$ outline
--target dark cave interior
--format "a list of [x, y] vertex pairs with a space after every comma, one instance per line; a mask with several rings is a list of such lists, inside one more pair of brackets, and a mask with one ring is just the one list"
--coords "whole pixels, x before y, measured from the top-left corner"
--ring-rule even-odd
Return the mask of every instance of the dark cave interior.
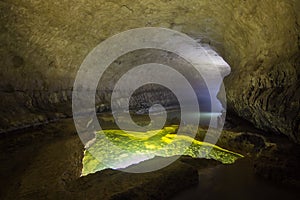
[[[300, 145], [300, 0], [267, 0], [263, 1], [225, 0], [142, 0], [137, 1], [121, 0], [71, 0], [67, 1], [5, 0], [0, 2], [1, 33], [0, 46], [1, 65], [0, 78], [0, 153], [0, 199], [171, 199], [175, 200], [188, 199], [300, 199]], [[203, 69], [208, 72], [214, 66], [223, 79], [223, 84], [211, 81], [212, 85], [208, 86], [206, 80], [190, 61], [170, 51], [151, 48], [141, 49], [124, 54], [112, 62], [100, 78], [94, 94], [92, 110], [96, 112], [95, 118], [79, 118], [74, 112], [75, 79], [84, 61], [98, 44], [119, 33], [133, 29], [150, 27], [163, 28], [185, 34], [202, 47], [202, 51], [196, 46], [194, 51], [205, 52], [205, 56], [198, 59], [205, 62]], [[126, 74], [137, 66], [149, 64], [158, 63], [161, 69], [154, 71], [156, 76], [131, 76], [130, 80], [120, 83], [120, 88], [130, 88], [133, 82], [147, 81], [149, 77], [168, 82], [180, 93], [154, 82], [137, 87], [129, 98], [115, 95], [115, 87]], [[194, 109], [190, 94], [180, 81], [163, 70], [163, 66], [170, 66], [187, 79], [197, 98], [198, 106]], [[122, 50], [119, 43], [107, 50]], [[133, 122], [140, 126], [141, 131], [128, 125]], [[88, 107], [82, 106], [80, 111], [89, 113]], [[82, 120], [82, 131], [75, 123]], [[156, 122], [164, 127], [153, 128]], [[157, 170], [147, 171], [149, 165]], [[190, 105], [182, 106], [182, 99]], [[194, 56], [193, 52], [188, 51], [187, 55]], [[206, 56], [211, 59], [206, 63]], [[150, 130], [144, 131], [149, 126]]]

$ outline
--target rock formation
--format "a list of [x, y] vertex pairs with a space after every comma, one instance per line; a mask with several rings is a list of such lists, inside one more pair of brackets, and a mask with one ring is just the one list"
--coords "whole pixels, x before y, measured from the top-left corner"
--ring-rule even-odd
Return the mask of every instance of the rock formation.
[[0, 90], [1, 96], [1, 132], [70, 115], [70, 106], [72, 87], [76, 73], [85, 56], [100, 42], [113, 35], [132, 28], [156, 26], [169, 28], [180, 31], [211, 45], [229, 64], [232, 68], [232, 73], [225, 79], [229, 110], [250, 121], [257, 127], [267, 131], [285, 134], [296, 142], [300, 142], [299, 119], [300, 114], [299, 67], [300, 35], [299, 31], [300, 17], [299, 0], [274, 0], [256, 1], [232, 0], [193, 0], [185, 1], [177, 0], [171, 1], [167, 0], [133, 1], [124, 0], [100, 1], [89, 0], [51, 1], [51, 2], [28, 0], [8, 0], [0, 2], [1, 16], [1, 54]]

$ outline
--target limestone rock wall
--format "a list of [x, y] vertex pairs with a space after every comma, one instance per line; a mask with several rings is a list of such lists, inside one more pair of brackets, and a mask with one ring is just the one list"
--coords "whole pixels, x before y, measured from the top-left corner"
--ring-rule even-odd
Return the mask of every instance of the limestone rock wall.
[[152, 26], [159, 26], [181, 31], [214, 47], [232, 67], [232, 72], [225, 81], [229, 108], [258, 127], [268, 131], [286, 134], [295, 141], [300, 141], [299, 128], [299, 94], [299, 53], [300, 37], [299, 30], [300, 18], [299, 14], [300, 4], [298, 0], [275, 0], [255, 1], [233, 0], [142, 0], [138, 1], [122, 0], [75, 0], [65, 1], [5, 0], [0, 2], [0, 42], [1, 69], [0, 74], [1, 115], [0, 119], [1, 131], [23, 126], [27, 124], [38, 123], [53, 119], [70, 115], [70, 105], [72, 85], [77, 71], [81, 63], [90, 50], [107, 37], [132, 28]]

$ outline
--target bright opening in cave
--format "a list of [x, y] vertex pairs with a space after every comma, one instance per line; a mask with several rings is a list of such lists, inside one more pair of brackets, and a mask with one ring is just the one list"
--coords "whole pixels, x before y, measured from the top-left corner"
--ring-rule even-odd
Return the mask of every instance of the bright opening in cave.
[[[98, 117], [101, 127], [105, 127], [103, 131], [98, 131], [95, 135], [86, 145], [86, 149], [84, 154], [82, 176], [98, 171], [109, 168], [116, 169], [122, 169], [156, 157], [168, 157], [184, 155], [190, 156], [194, 158], [204, 158], [217, 160], [225, 164], [232, 163], [242, 155], [221, 148], [212, 144], [204, 139], [208, 126], [212, 126], [217, 129], [218, 124], [210, 124], [212, 118], [222, 118], [225, 110], [224, 99], [217, 98], [218, 92], [222, 93], [221, 84], [215, 76], [210, 76], [209, 86], [194, 68], [185, 60], [171, 53], [158, 50], [149, 49], [132, 52], [117, 59], [104, 73], [104, 79], [100, 80], [98, 92], [102, 92], [101, 88], [106, 88], [106, 91], [112, 91], [114, 86], [121, 77], [123, 78], [125, 72], [130, 70], [129, 66], [140, 64], [141, 60], [146, 63], [147, 59], [154, 60], [158, 60], [157, 63], [161, 63], [161, 58], [175, 69], [184, 75], [188, 79], [196, 94], [199, 104], [199, 112], [191, 110], [187, 113], [181, 113], [182, 106], [178, 101], [177, 96], [173, 94], [171, 90], [158, 84], [148, 84], [136, 89], [129, 100], [129, 107], [118, 107], [118, 105], [123, 104], [122, 96], [113, 102], [117, 107], [117, 113], [112, 113], [108, 107], [108, 117], [103, 112]], [[207, 63], [201, 66], [203, 70], [209, 71], [218, 70], [223, 76], [228, 74], [230, 70], [229, 65], [214, 51], [208, 46], [204, 46], [200, 53], [202, 55], [197, 58], [200, 50], [196, 47], [194, 56], [192, 52], [188, 53], [201, 61], [198, 63]], [[142, 131], [128, 128], [124, 130], [118, 126], [126, 127], [126, 124], [130, 124], [128, 115], [122, 116], [125, 113], [130, 113], [132, 119], [135, 123], [143, 126], [148, 125], [152, 120], [161, 122], [166, 120], [165, 125], [160, 129], [151, 129], [146, 131]], [[122, 84], [124, 88], [120, 91], [126, 90], [126, 84], [129, 87], [136, 81], [132, 80], [136, 76], [128, 74], [127, 81]], [[189, 95], [185, 90], [181, 88], [182, 85], [175, 82], [175, 86], [182, 94], [183, 97]], [[185, 124], [182, 118], [188, 121], [199, 118], [200, 124]], [[179, 125], [184, 125], [184, 129], [180, 130], [183, 134], [177, 134]], [[161, 69], [159, 73], [155, 72], [157, 76], [163, 76], [165, 75]], [[194, 135], [189, 134], [198, 130], [195, 140]], [[151, 112], [153, 114], [150, 121], [148, 116]], [[115, 118], [119, 118], [119, 123], [117, 123]], [[190, 105], [184, 105], [186, 108]], [[166, 115], [162, 114], [166, 111]]]

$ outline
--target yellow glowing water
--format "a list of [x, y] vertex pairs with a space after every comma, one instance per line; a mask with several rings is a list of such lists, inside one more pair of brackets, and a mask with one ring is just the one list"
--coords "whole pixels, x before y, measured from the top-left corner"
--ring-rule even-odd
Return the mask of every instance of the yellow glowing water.
[[[187, 155], [196, 158], [201, 158], [214, 159], [226, 164], [232, 163], [239, 158], [244, 157], [241, 155], [227, 150], [214, 145], [196, 140], [186, 135], [181, 135], [175, 134], [177, 126], [170, 126], [160, 130], [153, 130], [150, 132], [135, 132], [131, 131], [125, 132], [121, 130], [107, 130], [98, 132], [95, 142], [85, 152], [83, 160], [83, 168], [82, 175], [85, 175], [108, 168], [112, 168], [115, 169], [122, 168], [153, 158], [154, 156], [169, 157], [177, 155]], [[116, 146], [118, 148], [112, 148], [112, 146]], [[186, 149], [187, 143], [189, 147]], [[103, 137], [105, 134], [105, 140]]]

